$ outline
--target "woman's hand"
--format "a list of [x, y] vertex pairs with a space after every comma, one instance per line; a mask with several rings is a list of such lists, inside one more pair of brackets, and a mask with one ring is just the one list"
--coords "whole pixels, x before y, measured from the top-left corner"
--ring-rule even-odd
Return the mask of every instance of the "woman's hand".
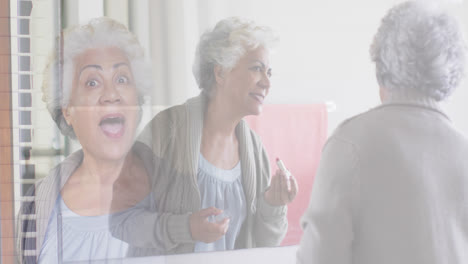
[[289, 180], [284, 172], [278, 169], [273, 176], [271, 180], [270, 186], [264, 194], [264, 198], [267, 203], [273, 206], [282, 206], [292, 202], [295, 198], [298, 192], [298, 187], [297, 182], [292, 174]]
[[211, 243], [218, 240], [224, 235], [225, 235], [228, 229], [230, 220], [229, 218], [225, 218], [221, 221], [212, 223], [208, 221], [208, 217], [221, 214], [223, 211], [214, 207], [208, 207], [210, 208], [203, 209], [190, 215], [190, 229], [193, 240], [200, 241], [206, 243]]

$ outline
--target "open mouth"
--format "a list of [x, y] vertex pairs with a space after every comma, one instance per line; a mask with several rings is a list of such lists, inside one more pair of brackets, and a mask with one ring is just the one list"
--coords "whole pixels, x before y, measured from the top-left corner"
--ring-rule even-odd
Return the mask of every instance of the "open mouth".
[[261, 104], [263, 104], [263, 103], [265, 96], [261, 94], [255, 93], [250, 93], [251, 98], [252, 97]]
[[124, 123], [125, 125], [125, 119], [123, 115], [117, 114], [113, 114], [115, 115], [108, 115], [102, 118], [99, 124], [100, 127], [104, 134], [112, 138], [118, 138], [122, 136], [124, 134], [125, 128]]

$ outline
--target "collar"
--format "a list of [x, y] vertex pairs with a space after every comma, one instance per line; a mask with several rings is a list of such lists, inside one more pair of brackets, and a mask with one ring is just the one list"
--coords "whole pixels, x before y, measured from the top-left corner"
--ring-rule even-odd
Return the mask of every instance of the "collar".
[[390, 106], [404, 106], [424, 108], [438, 113], [443, 116], [447, 119], [451, 120], [442, 108], [439, 102], [434, 99], [429, 97], [425, 97], [409, 96], [401, 94], [402, 95], [396, 95], [394, 94], [382, 102], [382, 105], [376, 108], [382, 108]]

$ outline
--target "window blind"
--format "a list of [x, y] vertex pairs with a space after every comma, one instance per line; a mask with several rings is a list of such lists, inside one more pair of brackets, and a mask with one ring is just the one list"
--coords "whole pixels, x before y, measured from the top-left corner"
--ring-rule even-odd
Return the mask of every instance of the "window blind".
[[47, 63], [50, 52], [59, 47], [60, 42], [57, 38], [60, 26], [60, 2], [56, 0], [9, 0], [10, 14], [9, 18], [10, 28], [10, 40], [11, 48], [10, 52], [11, 68], [10, 74], [11, 82], [10, 98], [11, 104], [10, 112], [11, 118], [11, 146], [12, 160], [11, 164], [13, 183], [11, 187], [12, 199], [11, 203], [12, 211], [12, 229], [16, 231], [7, 242], [17, 251], [13, 254], [21, 254], [18, 250], [22, 251], [28, 263], [34, 263], [40, 250], [30, 244], [24, 248], [17, 250], [15, 237], [35, 239], [37, 235], [34, 228], [27, 231], [15, 229], [19, 221], [34, 220], [36, 216], [34, 210], [25, 215], [21, 219], [16, 217], [22, 207], [34, 201], [34, 197], [30, 193], [36, 181], [42, 178], [62, 157], [64, 144], [42, 100], [42, 92], [41, 88], [44, 77], [43, 70]]

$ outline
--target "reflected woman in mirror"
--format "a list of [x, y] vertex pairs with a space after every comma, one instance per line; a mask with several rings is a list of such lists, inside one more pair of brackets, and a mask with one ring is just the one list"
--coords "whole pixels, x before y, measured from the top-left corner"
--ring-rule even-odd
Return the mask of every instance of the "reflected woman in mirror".
[[[142, 48], [133, 34], [128, 31], [126, 27], [108, 18], [98, 18], [85, 25], [72, 28], [64, 33], [63, 44], [63, 62], [56, 53], [45, 72], [44, 94], [43, 98], [50, 113], [63, 135], [76, 139], [81, 144], [82, 148], [69, 156], [51, 171], [48, 176], [38, 182], [29, 194], [35, 198], [21, 208], [18, 232], [19, 243], [18, 248], [22, 263], [60, 263], [70, 261], [85, 261], [120, 258], [127, 255], [128, 244], [113, 237], [110, 232], [118, 226], [109, 226], [109, 217], [116, 219], [122, 214], [139, 207], [152, 207], [152, 200], [148, 196], [150, 192], [148, 175], [153, 163], [151, 150], [139, 142], [134, 144], [137, 126], [141, 118], [141, 105], [151, 85], [149, 77], [149, 68], [145, 62]], [[30, 235], [36, 233], [35, 237]]]
[[287, 231], [286, 205], [295, 199], [298, 187], [294, 176], [289, 179], [279, 170], [271, 177], [269, 160], [259, 137], [251, 130], [242, 118], [248, 115], [260, 115], [271, 85], [270, 49], [276, 39], [271, 29], [237, 18], [229, 18], [221, 21], [211, 30], [201, 36], [197, 49], [193, 72], [202, 93], [198, 96], [190, 99], [184, 104], [172, 107], [158, 114], [145, 129], [142, 140], [152, 147], [153, 152], [174, 170], [170, 173], [155, 173], [153, 192], [156, 199], [158, 214], [134, 215], [126, 225], [129, 229], [123, 239], [138, 246], [153, 246], [163, 248], [166, 254], [222, 250], [279, 245]]

